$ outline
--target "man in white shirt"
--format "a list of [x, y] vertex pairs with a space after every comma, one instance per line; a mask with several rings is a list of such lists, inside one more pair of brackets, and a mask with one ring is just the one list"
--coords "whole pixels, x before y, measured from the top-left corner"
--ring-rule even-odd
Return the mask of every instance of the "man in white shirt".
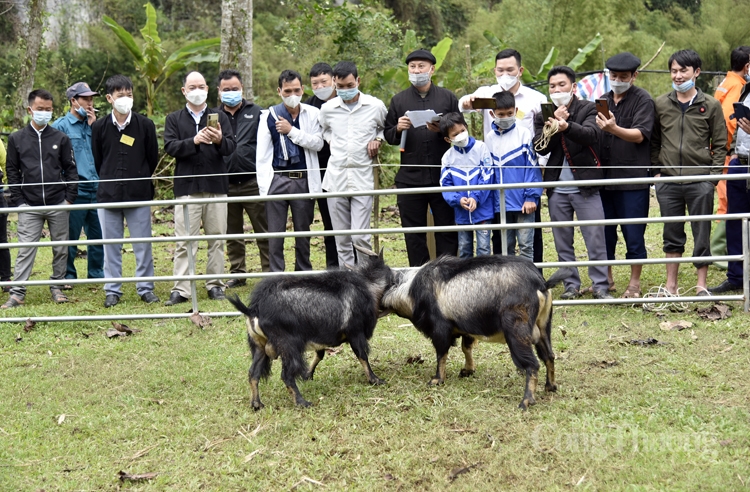
[[[319, 121], [319, 109], [301, 102], [303, 91], [301, 75], [297, 71], [285, 70], [280, 74], [278, 92], [283, 102], [261, 112], [258, 130], [256, 164], [259, 192], [261, 196], [289, 194], [321, 193], [321, 186], [318, 151], [324, 146]], [[288, 212], [291, 208], [294, 231], [309, 231], [314, 216], [314, 200], [310, 199], [267, 201], [266, 206], [269, 232], [285, 232]], [[295, 271], [312, 270], [310, 259], [310, 237], [296, 237], [295, 242]], [[285, 271], [284, 238], [270, 238], [269, 243], [269, 259], [271, 272]]]
[[[320, 122], [323, 132], [323, 137], [330, 145], [331, 155], [322, 185], [323, 189], [330, 192], [348, 192], [370, 190], [374, 188], [372, 161], [377, 154], [383, 138], [384, 123], [387, 111], [383, 102], [372, 96], [359, 92], [359, 79], [356, 65], [352, 62], [342, 61], [335, 66], [333, 72], [337, 96], [324, 104], [320, 111]], [[372, 196], [359, 196], [355, 197], [327, 198], [334, 230], [369, 229], [372, 209]], [[369, 234], [347, 236], [335, 236], [340, 266], [355, 264], [352, 244], [371, 249]]]
[[[483, 136], [492, 131], [491, 125], [493, 120], [489, 109], [479, 110], [474, 110], [472, 104], [475, 98], [492, 98], [495, 93], [503, 91], [508, 91], [514, 94], [517, 110], [516, 117], [521, 125], [534, 134], [534, 119], [541, 110], [541, 104], [547, 102], [546, 96], [540, 92], [522, 85], [521, 79], [524, 69], [521, 63], [521, 54], [513, 49], [506, 49], [499, 52], [496, 56], [496, 65], [494, 70], [497, 81], [495, 85], [479, 87], [473, 94], [466, 95], [459, 99], [459, 107], [462, 112], [483, 111]], [[534, 232], [534, 262], [543, 262], [543, 246], [541, 229], [536, 228]], [[493, 248], [496, 255], [500, 250], [500, 236], [496, 230], [493, 236]], [[541, 207], [537, 207], [535, 214], [535, 222], [541, 222], [540, 211]], [[539, 156], [538, 162], [540, 166], [546, 165], [547, 160], [546, 156]]]

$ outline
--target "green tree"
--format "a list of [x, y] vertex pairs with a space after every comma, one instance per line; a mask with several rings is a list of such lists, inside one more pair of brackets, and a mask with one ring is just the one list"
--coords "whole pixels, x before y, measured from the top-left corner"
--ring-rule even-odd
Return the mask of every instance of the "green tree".
[[169, 78], [174, 73], [185, 68], [188, 64], [203, 62], [219, 62], [219, 54], [209, 50], [220, 47], [220, 38], [211, 38], [189, 43], [174, 51], [167, 57], [157, 27], [157, 19], [156, 10], [150, 2], [145, 5], [146, 11], [146, 24], [140, 31], [143, 41], [142, 46], [138, 45], [132, 35], [109, 16], [103, 16], [103, 23], [108, 26], [125, 46], [133, 57], [135, 66], [141, 78], [146, 82], [147, 95], [147, 113], [150, 117], [153, 113], [155, 97], [160, 88]]

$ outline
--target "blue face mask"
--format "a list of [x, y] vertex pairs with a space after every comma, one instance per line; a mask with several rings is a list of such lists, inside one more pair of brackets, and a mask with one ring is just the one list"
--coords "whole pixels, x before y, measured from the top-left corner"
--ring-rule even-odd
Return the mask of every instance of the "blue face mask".
[[676, 85], [673, 81], [672, 85], [673, 87], [677, 92], [684, 93], [689, 91], [694, 87], [695, 83], [693, 79], [691, 79], [679, 85]]
[[349, 101], [355, 98], [359, 92], [358, 87], [348, 89], [337, 89], [337, 93], [339, 97], [340, 96], [343, 101]]
[[228, 91], [221, 93], [221, 99], [224, 104], [229, 107], [234, 107], [242, 102], [242, 91]]
[[86, 111], [79, 103], [79, 107], [77, 109], [76, 107], [76, 112], [83, 118], [85, 119], [89, 116], [88, 115]]

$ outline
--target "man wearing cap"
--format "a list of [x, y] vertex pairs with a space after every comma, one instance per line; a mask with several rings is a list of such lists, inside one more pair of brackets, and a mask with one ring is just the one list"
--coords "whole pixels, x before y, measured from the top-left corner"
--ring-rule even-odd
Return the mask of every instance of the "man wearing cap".
[[[601, 158], [606, 179], [649, 178], [650, 156], [650, 139], [654, 121], [654, 102], [648, 92], [634, 84], [641, 61], [633, 54], [624, 52], [607, 59], [606, 66], [609, 70], [611, 91], [605, 95], [609, 108], [609, 114], [596, 113], [596, 123], [602, 131]], [[648, 218], [650, 193], [648, 183], [640, 184], [610, 185], [604, 187], [605, 191], [601, 196], [605, 219]], [[645, 224], [620, 225], [626, 246], [626, 259], [647, 259], [644, 235], [646, 226]], [[622, 298], [641, 297], [640, 280], [642, 265], [631, 265], [630, 280]], [[617, 241], [617, 225], [607, 225], [605, 229], [605, 240], [608, 260], [614, 260]], [[611, 265], [607, 272], [611, 291], [614, 287]]]
[[[92, 135], [91, 125], [96, 121], [92, 97], [100, 94], [92, 90], [86, 82], [77, 82], [67, 89], [66, 96], [71, 105], [69, 112], [55, 121], [51, 126], [67, 135], [70, 139], [73, 147], [79, 179], [77, 197], [74, 204], [95, 204], [99, 177], [96, 171], [91, 147]], [[96, 208], [69, 211], [69, 240], [78, 240], [83, 229], [88, 240], [103, 239]], [[104, 251], [102, 245], [88, 245], [87, 250], [87, 278], [103, 278]], [[77, 273], [74, 262], [77, 255], [77, 246], [69, 246], [68, 250], [66, 279], [77, 279]]]
[[[451, 146], [441, 135], [437, 121], [417, 128], [413, 126], [405, 112], [431, 110], [440, 115], [458, 111], [458, 101], [452, 92], [430, 82], [435, 70], [436, 59], [428, 50], [420, 49], [409, 54], [406, 59], [411, 87], [397, 94], [392, 98], [385, 122], [384, 138], [392, 145], [399, 145], [405, 132], [405, 145], [401, 153], [401, 166], [395, 178], [396, 188], [440, 187], [441, 157]], [[422, 194], [398, 195], [397, 199], [402, 227], [425, 227], [427, 223], [427, 214], [431, 212], [436, 226], [447, 226], [456, 224], [453, 210], [443, 198], [441, 192]], [[418, 267], [430, 261], [425, 233], [404, 234], [410, 267]], [[436, 255], [456, 255], [458, 245], [457, 232], [440, 232], [435, 234]]]

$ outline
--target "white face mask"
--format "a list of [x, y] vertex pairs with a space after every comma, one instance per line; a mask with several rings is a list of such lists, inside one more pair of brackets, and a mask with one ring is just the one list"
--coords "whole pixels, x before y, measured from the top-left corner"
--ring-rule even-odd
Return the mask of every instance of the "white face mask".
[[329, 99], [333, 92], [333, 86], [327, 86], [329, 87], [324, 87], [316, 89], [313, 90], [314, 95], [320, 99], [325, 101]]
[[499, 129], [506, 130], [510, 128], [514, 125], [516, 121], [516, 117], [511, 117], [504, 118], [496, 117], [494, 119], [494, 123]]
[[186, 97], [189, 102], [194, 105], [199, 106], [205, 103], [208, 94], [206, 90], [196, 89], [191, 91], [186, 94]]
[[32, 119], [37, 125], [42, 127], [48, 124], [52, 117], [52, 111], [36, 111], [32, 110]]
[[501, 86], [503, 90], [508, 91], [518, 83], [518, 77], [505, 74], [497, 78], [497, 83]]
[[626, 92], [631, 86], [631, 82], [624, 82], [612, 80], [610, 83], [611, 88], [614, 94], [622, 94]]
[[117, 112], [121, 114], [126, 115], [131, 111], [133, 104], [133, 99], [129, 97], [120, 97], [113, 102], [113, 107]]
[[291, 95], [293, 96], [283, 97], [282, 95], [282, 99], [285, 105], [290, 108], [294, 109], [295, 108], [300, 104], [301, 100], [301, 96], [295, 95]]
[[550, 95], [550, 99], [551, 98], [553, 102], [557, 107], [566, 106], [569, 104], [573, 96], [573, 90], [572, 88], [570, 92], [554, 93]]
[[455, 146], [461, 148], [466, 147], [469, 141], [469, 133], [465, 130], [454, 137], [450, 142]]

